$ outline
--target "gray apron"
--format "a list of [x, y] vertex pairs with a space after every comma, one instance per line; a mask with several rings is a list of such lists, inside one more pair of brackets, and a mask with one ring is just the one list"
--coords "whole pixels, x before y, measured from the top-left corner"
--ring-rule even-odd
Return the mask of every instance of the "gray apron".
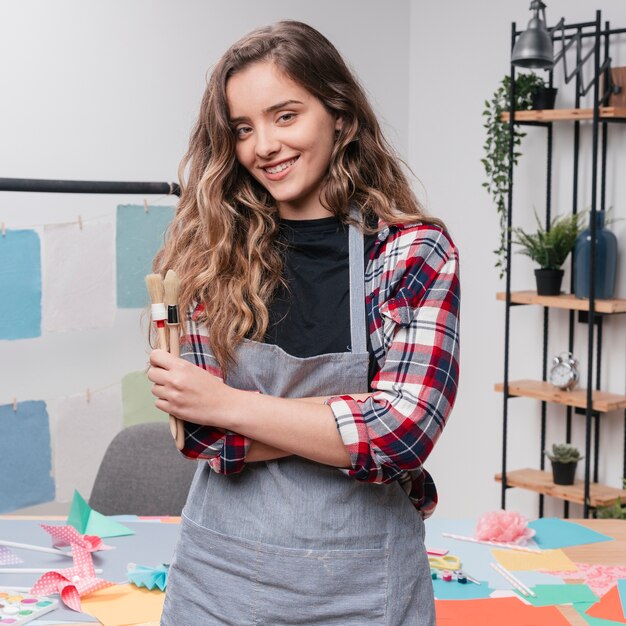
[[[227, 476], [213, 472], [207, 463], [199, 463], [182, 516], [180, 536], [170, 570], [161, 626], [318, 626], [435, 626], [432, 580], [424, 547], [424, 527], [422, 518], [398, 483], [380, 485], [356, 481], [335, 468], [294, 456], [272, 461], [249, 463], [241, 473]], [[367, 392], [368, 359], [364, 302], [363, 237], [357, 227], [349, 226], [351, 352], [326, 354], [307, 358], [293, 357], [275, 345], [244, 340], [237, 350], [237, 365], [229, 372], [226, 382], [235, 388], [283, 397], [305, 397]]]

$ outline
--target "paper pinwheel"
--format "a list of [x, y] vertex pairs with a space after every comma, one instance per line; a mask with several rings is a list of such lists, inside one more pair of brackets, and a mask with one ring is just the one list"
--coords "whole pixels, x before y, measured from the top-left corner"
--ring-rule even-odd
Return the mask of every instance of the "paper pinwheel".
[[67, 520], [67, 524], [74, 527], [79, 533], [83, 534], [96, 535], [103, 538], [129, 535], [133, 535], [134, 531], [120, 523], [92, 509], [82, 496], [75, 490], [73, 500]]
[[129, 564], [127, 574], [129, 581], [139, 587], [145, 587], [152, 591], [156, 586], [163, 592], [167, 585], [167, 581], [169, 564], [163, 564], [159, 567], [155, 568], [132, 564]]
[[7, 565], [23, 563], [23, 559], [22, 559], [7, 547], [3, 545], [0, 545], [0, 565]]
[[56, 548], [72, 545], [79, 545], [91, 552], [114, 549], [114, 547], [106, 545], [99, 536], [93, 535], [82, 535], [73, 527], [68, 525], [62, 526], [53, 526], [45, 524], [40, 525], [46, 532], [50, 534], [53, 540], [53, 546]]
[[87, 549], [77, 544], [72, 545], [73, 567], [64, 569], [52, 570], [42, 575], [29, 592], [34, 595], [47, 595], [53, 593], [59, 593], [62, 600], [68, 607], [76, 611], [81, 611], [81, 597], [99, 589], [114, 585], [114, 583], [97, 578], [90, 553]]

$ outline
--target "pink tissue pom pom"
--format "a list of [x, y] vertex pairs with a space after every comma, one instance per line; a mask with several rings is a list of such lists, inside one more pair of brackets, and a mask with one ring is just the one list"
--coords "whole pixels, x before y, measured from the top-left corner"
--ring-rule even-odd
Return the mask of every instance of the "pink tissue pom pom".
[[478, 520], [475, 531], [475, 539], [482, 540], [521, 544], [535, 535], [535, 531], [528, 527], [528, 521], [526, 517], [516, 512], [510, 511], [500, 510], [486, 513]]

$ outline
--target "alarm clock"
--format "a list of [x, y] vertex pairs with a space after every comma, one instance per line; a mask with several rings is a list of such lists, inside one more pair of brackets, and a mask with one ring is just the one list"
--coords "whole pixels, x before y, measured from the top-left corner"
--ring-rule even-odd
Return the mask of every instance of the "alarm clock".
[[554, 386], [563, 390], [570, 390], [575, 387], [579, 379], [578, 362], [571, 352], [565, 352], [553, 358], [553, 364], [549, 373], [549, 380]]

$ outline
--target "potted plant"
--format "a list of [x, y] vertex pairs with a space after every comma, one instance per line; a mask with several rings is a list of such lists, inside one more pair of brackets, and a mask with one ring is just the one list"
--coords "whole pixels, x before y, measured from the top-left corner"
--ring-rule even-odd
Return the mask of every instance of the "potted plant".
[[[490, 99], [485, 101], [483, 114], [486, 136], [483, 148], [485, 154], [482, 162], [487, 180], [482, 184], [492, 198], [499, 216], [500, 228], [500, 237], [499, 246], [494, 252], [497, 258], [495, 266], [499, 269], [500, 279], [504, 275], [506, 268], [506, 259], [508, 228], [507, 223], [507, 198], [509, 187], [509, 160], [510, 132], [509, 123], [502, 120], [502, 114], [510, 110], [510, 76], [506, 75], [501, 81]], [[514, 98], [515, 110], [529, 110], [532, 106], [533, 93], [545, 87], [545, 81], [538, 75], [531, 73], [518, 74], [515, 83], [515, 91]], [[518, 125], [513, 125], [513, 165], [517, 165], [517, 161], [521, 153], [518, 149], [525, 134]]]
[[535, 216], [538, 227], [535, 232], [529, 233], [518, 227], [513, 230], [516, 236], [513, 243], [520, 246], [520, 253], [528, 256], [541, 267], [535, 271], [538, 295], [559, 295], [564, 271], [561, 267], [572, 249], [581, 230], [581, 213], [571, 214], [563, 216], [555, 216], [551, 221], [548, 228], [544, 227], [535, 211]]
[[[619, 497], [614, 505], [608, 506], [598, 506], [596, 509], [596, 518], [603, 519], [615, 519], [626, 520], [626, 502], [623, 503]], [[623, 479], [623, 489], [626, 489], [626, 479]]]
[[578, 461], [583, 458], [577, 448], [567, 443], [561, 444], [552, 444], [552, 452], [545, 451], [546, 456], [550, 459], [552, 465], [553, 479], [553, 483], [561, 485], [573, 485], [574, 483], [576, 469]]

